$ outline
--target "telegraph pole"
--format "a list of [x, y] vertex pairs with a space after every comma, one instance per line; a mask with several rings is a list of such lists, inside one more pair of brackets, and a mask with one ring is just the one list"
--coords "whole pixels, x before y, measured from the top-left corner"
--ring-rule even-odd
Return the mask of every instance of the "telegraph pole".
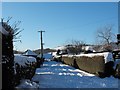
[[43, 42], [42, 33], [46, 31], [41, 31], [43, 30], [37, 32], [40, 32], [41, 39], [40, 37], [41, 41], [41, 57], [43, 60]]

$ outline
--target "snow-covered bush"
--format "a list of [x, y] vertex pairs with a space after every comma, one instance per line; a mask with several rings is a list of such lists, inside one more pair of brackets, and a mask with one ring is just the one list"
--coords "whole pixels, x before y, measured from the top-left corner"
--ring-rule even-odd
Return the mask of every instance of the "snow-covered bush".
[[19, 64], [20, 66], [27, 67], [25, 66], [30, 65], [36, 63], [36, 59], [34, 57], [30, 57], [19, 55], [20, 54], [15, 54], [14, 57], [14, 61], [16, 65], [16, 63]]
[[16, 84], [16, 85], [19, 84], [21, 79], [31, 79], [35, 73], [36, 68], [37, 66], [37, 62], [35, 58], [33, 57], [29, 57], [20, 55], [16, 55], [15, 53], [14, 57], [15, 55], [14, 60], [15, 76]]

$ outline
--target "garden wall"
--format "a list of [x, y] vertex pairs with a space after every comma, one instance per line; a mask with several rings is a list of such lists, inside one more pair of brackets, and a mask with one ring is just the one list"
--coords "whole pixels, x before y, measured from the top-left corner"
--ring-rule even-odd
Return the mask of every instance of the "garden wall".
[[114, 65], [114, 61], [112, 57], [112, 54], [108, 52], [104, 52], [106, 53], [99, 53], [93, 54], [95, 53], [90, 54], [86, 54], [74, 55], [75, 56], [71, 55], [63, 55], [61, 61], [66, 64], [70, 65], [76, 68], [78, 68], [85, 71], [96, 75], [100, 77], [106, 77], [112, 75], [113, 75], [114, 71], [113, 67]]
[[66, 64], [74, 67], [75, 58], [73, 57], [62, 56], [62, 60], [61, 61]]
[[102, 56], [97, 56], [91, 57], [84, 56], [80, 57], [76, 57], [76, 62], [79, 68], [80, 69], [88, 72], [99, 76], [99, 73], [102, 73], [100, 74], [104, 73], [105, 69], [104, 57]]

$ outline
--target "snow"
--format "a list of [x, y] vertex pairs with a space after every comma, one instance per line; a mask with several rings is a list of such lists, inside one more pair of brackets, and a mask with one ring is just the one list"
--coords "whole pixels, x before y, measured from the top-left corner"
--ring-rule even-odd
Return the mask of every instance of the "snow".
[[66, 48], [66, 46], [59, 46], [53, 49], [57, 50], [59, 49], [60, 50], [65, 50]]
[[0, 32], [4, 34], [4, 35], [8, 35], [8, 32], [2, 27], [2, 23], [0, 21]]
[[110, 61], [114, 61], [113, 56], [111, 52], [105, 52], [103, 53], [93, 53], [85, 54], [73, 55], [61, 55], [64, 57], [71, 57], [75, 56], [78, 57], [85, 56], [89, 57], [100, 56], [104, 56], [105, 63], [109, 62]]
[[95, 51], [92, 46], [83, 46], [82, 50], [83, 49], [86, 51], [90, 50], [91, 51], [95, 52]]
[[48, 53], [44, 54], [43, 53], [43, 57], [46, 59], [52, 59], [52, 54]]
[[42, 68], [37, 68], [36, 73], [32, 79], [32, 81], [36, 82], [40, 82], [37, 84], [39, 84], [39, 88], [118, 88], [118, 79], [113, 77], [109, 77], [103, 78], [102, 79], [92, 74], [90, 74], [86, 72], [82, 71], [78, 69], [76, 69], [70, 66], [63, 64], [59, 62], [51, 61], [47, 62], [44, 62], [43, 66], [40, 67]]
[[56, 56], [56, 53], [58, 52], [52, 52], [52, 56]]
[[84, 54], [76, 55], [77, 57], [84, 56], [92, 57], [97, 56], [104, 56], [105, 63], [109, 62], [110, 61], [114, 61], [113, 56], [111, 52], [105, 52], [103, 53], [96, 53]]
[[[43, 57], [45, 60], [49, 60], [53, 58], [53, 55], [50, 53], [47, 53], [43, 54]], [[37, 56], [37, 57], [41, 57], [41, 54]]]
[[37, 54], [30, 50], [28, 50], [22, 55], [30, 55], [37, 56]]
[[[29, 80], [28, 79], [25, 79], [25, 80], [21, 80], [21, 84], [16, 87], [16, 88], [31, 88], [31, 90], [34, 88], [38, 88], [40, 86], [36, 83]], [[30, 89], [29, 90], [30, 90]]]
[[31, 64], [32, 62], [36, 62], [36, 59], [33, 57], [21, 56], [23, 55], [18, 54], [14, 54], [14, 62], [17, 63], [22, 66], [26, 66], [26, 62], [27, 64]]
[[[71, 54], [62, 55], [62, 57], [73, 57], [74, 56], [78, 57], [85, 56], [89, 57], [100, 56], [104, 56], [105, 63], [109, 62], [110, 61], [114, 61], [113, 56], [111, 52], [105, 52], [101, 53], [94, 53], [84, 54], [82, 53], [78, 55], [69, 55]], [[61, 57], [60, 55], [56, 55], [56, 52], [53, 52], [52, 55], [53, 56], [57, 58]]]

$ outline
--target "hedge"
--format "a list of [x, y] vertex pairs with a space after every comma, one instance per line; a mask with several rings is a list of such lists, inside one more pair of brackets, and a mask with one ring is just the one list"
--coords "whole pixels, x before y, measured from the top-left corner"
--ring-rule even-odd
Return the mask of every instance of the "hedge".
[[16, 63], [15, 66], [16, 70], [15, 79], [15, 85], [16, 87], [19, 83], [20, 85], [20, 80], [23, 79], [30, 79], [31, 80], [35, 73], [36, 69], [37, 63], [35, 63], [28, 65], [26, 63], [26, 66], [20, 66], [20, 65]]
[[8, 31], [8, 35], [6, 35], [2, 32], [0, 30], [0, 34], [2, 34], [2, 38], [1, 36], [0, 39], [3, 39], [1, 40], [2, 42], [2, 89], [8, 90], [9, 89], [13, 89], [14, 87], [14, 67], [13, 69], [14, 64], [14, 60], [13, 47], [13, 34], [11, 32], [14, 30], [8, 25], [7, 24], [7, 23], [2, 22], [2, 26], [6, 31], [7, 33]]
[[[20, 84], [20, 80], [23, 79], [30, 79], [30, 81], [35, 74], [36, 68], [39, 68], [41, 64], [42, 66], [44, 59], [42, 59], [38, 57], [36, 59], [37, 62], [25, 63], [25, 65], [21, 65], [17, 63], [15, 63], [15, 86], [19, 85]], [[27, 57], [27, 56], [26, 55], [26, 57]]]

